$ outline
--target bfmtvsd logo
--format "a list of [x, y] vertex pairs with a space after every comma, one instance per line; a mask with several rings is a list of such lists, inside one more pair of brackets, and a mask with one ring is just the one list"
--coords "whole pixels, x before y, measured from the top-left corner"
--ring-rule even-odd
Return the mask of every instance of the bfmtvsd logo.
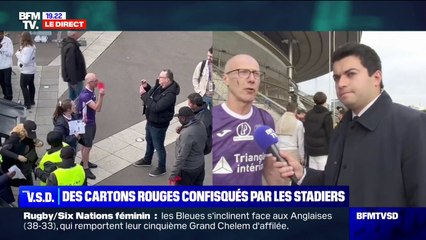
[[37, 25], [37, 21], [41, 20], [41, 16], [40, 12], [19, 12], [19, 20], [22, 21], [25, 30], [38, 30], [39, 28]]

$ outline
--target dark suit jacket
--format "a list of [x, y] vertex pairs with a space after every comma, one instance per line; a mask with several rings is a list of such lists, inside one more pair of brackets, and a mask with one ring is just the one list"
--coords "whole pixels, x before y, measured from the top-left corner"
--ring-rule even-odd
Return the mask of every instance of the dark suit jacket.
[[333, 134], [330, 145], [329, 157], [324, 171], [317, 171], [307, 168], [307, 173], [302, 185], [348, 185], [350, 189], [350, 206], [361, 207], [394, 207], [417, 206], [426, 207], [426, 114], [417, 111], [392, 102], [390, 96], [384, 91], [374, 104], [358, 119], [352, 121], [352, 113], [349, 111]]

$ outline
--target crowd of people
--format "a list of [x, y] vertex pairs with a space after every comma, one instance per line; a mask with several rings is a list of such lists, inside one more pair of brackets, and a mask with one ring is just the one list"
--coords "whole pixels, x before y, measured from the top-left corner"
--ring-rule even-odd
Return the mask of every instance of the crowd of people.
[[[34, 121], [30, 120], [20, 123], [11, 131], [10, 135], [1, 146], [0, 153], [2, 157], [1, 168], [2, 175], [12, 177], [11, 172], [21, 171], [24, 177], [20, 178], [6, 179], [0, 191], [0, 198], [9, 203], [14, 201], [10, 186], [34, 185], [34, 176], [40, 180], [38, 185], [65, 186], [79, 186], [87, 184], [87, 179], [94, 179], [97, 177], [89, 170], [98, 166], [88, 161], [90, 152], [96, 132], [96, 125], [95, 114], [101, 110], [103, 98], [105, 94], [105, 89], [99, 89], [99, 95], [97, 99], [95, 92], [98, 81], [95, 73], [88, 73], [85, 77], [86, 85], [74, 100], [66, 99], [62, 101], [58, 101], [55, 111], [52, 116], [52, 130], [47, 135], [47, 142], [49, 147], [41, 158], [38, 157], [36, 147], [43, 147], [43, 141], [37, 138], [37, 125]], [[82, 160], [81, 165], [75, 163], [75, 159], [78, 145], [81, 145], [81, 150]], [[74, 132], [75, 129], [70, 126], [71, 121], [82, 123], [81, 128], [78, 132]], [[81, 116], [78, 114], [81, 110]]]
[[[80, 33], [71, 31], [62, 42], [61, 58], [62, 62], [62, 78], [68, 85], [69, 98], [58, 101], [52, 117], [52, 130], [47, 135], [46, 141], [48, 145], [45, 153], [40, 159], [37, 155], [36, 147], [43, 147], [43, 141], [37, 138], [36, 131], [37, 125], [33, 120], [28, 120], [16, 126], [1, 147], [0, 153], [2, 157], [1, 166], [1, 178], [0, 199], [5, 203], [9, 203], [15, 200], [11, 190], [11, 186], [35, 185], [34, 177], [39, 180], [39, 185], [46, 186], [76, 186], [87, 185], [87, 179], [97, 179], [90, 169], [98, 166], [90, 161], [90, 152], [96, 132], [96, 112], [101, 111], [105, 92], [104, 88], [98, 88], [98, 96], [95, 92], [99, 82], [95, 73], [86, 73], [85, 62], [77, 41]], [[211, 138], [212, 128], [212, 121], [208, 103], [205, 99], [213, 95], [207, 90], [212, 88], [212, 48], [209, 48], [207, 59], [204, 64], [207, 70], [195, 70], [200, 77], [203, 90], [204, 97], [195, 92], [188, 96], [188, 106], [179, 109], [179, 113], [175, 115], [176, 96], [180, 93], [180, 86], [174, 79], [173, 71], [169, 69], [163, 69], [152, 87], [146, 79], [141, 80], [140, 95], [144, 108], [143, 113], [146, 117], [146, 140], [147, 146], [145, 156], [133, 165], [138, 166], [150, 166], [155, 149], [159, 159], [158, 166], [148, 174], [153, 177], [166, 174], [166, 153], [164, 144], [166, 132], [173, 117], [177, 117], [182, 125], [176, 130], [179, 135], [176, 141], [175, 162], [169, 177], [169, 183], [173, 185], [203, 185], [205, 173], [205, 155], [209, 154], [212, 148]], [[31, 45], [32, 37], [23, 32], [22, 37], [24, 43], [28, 42], [34, 50], [29, 54], [26, 45], [16, 55], [18, 59], [18, 64], [24, 64], [24, 54], [35, 55], [35, 46]], [[34, 91], [29, 88], [29, 100], [25, 97], [26, 108], [30, 108], [34, 98]], [[77, 149], [81, 149], [81, 164], [75, 162]], [[14, 178], [17, 169], [23, 173], [25, 178]], [[76, 133], [73, 124], [82, 124], [84, 130], [79, 129]], [[34, 82], [35, 65], [30, 79]], [[25, 72], [21, 71], [21, 85], [26, 76], [22, 76]], [[12, 169], [15, 164], [17, 168]]]
[[[52, 130], [47, 135], [47, 141], [49, 147], [40, 159], [35, 148], [44, 146], [44, 142], [36, 137], [37, 123], [29, 119], [16, 125], [2, 145], [0, 151], [1, 156], [0, 160], [1, 166], [0, 174], [2, 178], [0, 192], [1, 203], [10, 203], [15, 200], [11, 190], [11, 186], [35, 185], [34, 177], [39, 180], [40, 185], [78, 186], [87, 184], [87, 179], [93, 179], [97, 177], [89, 170], [98, 166], [93, 163], [89, 162], [89, 156], [96, 132], [96, 112], [101, 111], [105, 88], [100, 88], [96, 97], [95, 90], [98, 86], [98, 80], [95, 73], [86, 73], [85, 61], [77, 40], [79, 36], [79, 32], [69, 31], [67, 37], [63, 40], [61, 56], [62, 72], [64, 81], [69, 83], [69, 98], [58, 102], [55, 110], [52, 114]], [[23, 32], [20, 36], [20, 48], [15, 54], [20, 72], [20, 84], [23, 95], [25, 108], [30, 109], [35, 103], [35, 95], [34, 76], [36, 72], [36, 48], [29, 32]], [[1, 44], [0, 73], [0, 81], [5, 100], [12, 101], [13, 97], [11, 85], [11, 74], [13, 46], [11, 40], [0, 31]], [[75, 163], [76, 151], [81, 144], [82, 165]], [[76, 133], [71, 125], [72, 121], [81, 125]], [[14, 178], [17, 172], [22, 172], [23, 177]], [[83, 89], [83, 81], [86, 84]]]

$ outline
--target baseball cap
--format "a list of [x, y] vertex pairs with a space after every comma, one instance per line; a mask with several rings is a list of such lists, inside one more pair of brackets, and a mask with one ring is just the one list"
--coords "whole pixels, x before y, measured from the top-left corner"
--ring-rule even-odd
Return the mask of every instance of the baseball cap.
[[25, 130], [27, 131], [27, 134], [30, 139], [36, 139], [37, 137], [36, 132], [37, 126], [35, 122], [31, 120], [26, 120], [23, 125]]

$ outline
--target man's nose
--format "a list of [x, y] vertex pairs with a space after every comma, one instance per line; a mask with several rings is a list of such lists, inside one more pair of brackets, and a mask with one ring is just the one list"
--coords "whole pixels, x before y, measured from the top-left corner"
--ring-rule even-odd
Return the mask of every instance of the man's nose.
[[342, 88], [346, 86], [347, 86], [348, 82], [349, 79], [345, 76], [341, 76], [335, 83], [335, 84], [338, 88]]

